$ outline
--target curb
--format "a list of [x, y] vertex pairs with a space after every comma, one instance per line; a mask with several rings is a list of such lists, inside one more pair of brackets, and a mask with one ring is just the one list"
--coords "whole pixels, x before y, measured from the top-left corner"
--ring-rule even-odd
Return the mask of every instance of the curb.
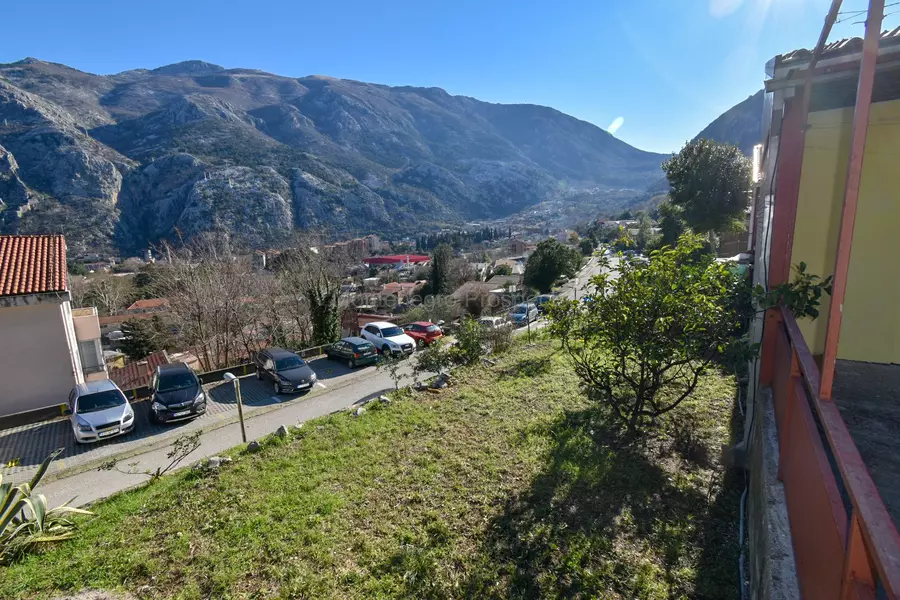
[[[171, 444], [178, 436], [173, 433], [117, 454], [91, 460], [69, 467], [63, 467], [58, 470], [46, 473], [42, 479], [41, 483], [49, 483], [95, 469], [111, 460], [119, 461], [157, 450]], [[239, 422], [237, 411], [233, 410], [225, 417], [218, 417], [212, 422], [184, 433], [189, 435], [199, 431], [201, 435]], [[254, 408], [245, 415], [245, 421], [291, 406], [290, 402]], [[352, 377], [337, 385], [311, 392], [301, 398], [304, 400], [344, 388], [358, 381], [362, 376]]]

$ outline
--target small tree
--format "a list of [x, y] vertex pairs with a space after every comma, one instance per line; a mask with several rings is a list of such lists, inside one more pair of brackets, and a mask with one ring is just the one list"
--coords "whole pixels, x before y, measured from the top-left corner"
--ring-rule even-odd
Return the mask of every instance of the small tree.
[[484, 353], [486, 338], [484, 329], [477, 321], [469, 317], [465, 317], [461, 322], [460, 326], [455, 334], [457, 342], [450, 350], [455, 362], [459, 364], [470, 364], [479, 360]]
[[512, 275], [512, 269], [509, 265], [505, 264], [494, 266], [492, 270], [492, 275], [500, 275], [507, 276]]
[[693, 391], [713, 360], [727, 352], [732, 344], [738, 343], [735, 335], [740, 323], [740, 314], [732, 299], [739, 282], [726, 265], [716, 263], [712, 256], [697, 251], [703, 246], [700, 236], [683, 236], [675, 249], [667, 247], [652, 253], [649, 262], [621, 261], [618, 279], [605, 272], [592, 278], [593, 291], [586, 302], [556, 301], [549, 308], [552, 333], [560, 339], [591, 399], [606, 404], [632, 435], [683, 402]]
[[590, 238], [582, 238], [579, 243], [579, 249], [584, 256], [590, 256], [593, 252], [596, 245], [595, 241]]
[[452, 248], [446, 244], [441, 244], [436, 248], [432, 257], [430, 275], [428, 289], [428, 293], [432, 295], [445, 295], [453, 291], [451, 279], [452, 279], [451, 264], [454, 258]]
[[750, 162], [736, 146], [705, 139], [700, 139], [686, 144], [679, 153], [663, 163], [662, 167], [669, 182], [671, 203], [682, 208], [685, 222], [696, 232], [721, 232], [739, 229], [742, 225], [741, 219], [749, 201], [751, 169]]
[[539, 243], [536, 249], [530, 256], [526, 265], [524, 277], [524, 283], [528, 286], [536, 289], [543, 293], [549, 292], [554, 282], [561, 276], [572, 277], [580, 265], [582, 256], [578, 250], [561, 244], [554, 239], [549, 239]]
[[680, 206], [675, 205], [668, 201], [663, 201], [658, 205], [659, 220], [659, 224], [661, 231], [661, 237], [660, 244], [663, 246], [674, 246], [681, 235], [687, 231], [687, 225], [684, 220], [683, 215], [683, 210]]
[[121, 329], [123, 336], [120, 342], [120, 348], [124, 354], [133, 360], [139, 360], [165, 348], [164, 340], [162, 340], [159, 330], [162, 326], [161, 322], [154, 324], [154, 319], [158, 320], [158, 316], [150, 319], [129, 319], [123, 323]]

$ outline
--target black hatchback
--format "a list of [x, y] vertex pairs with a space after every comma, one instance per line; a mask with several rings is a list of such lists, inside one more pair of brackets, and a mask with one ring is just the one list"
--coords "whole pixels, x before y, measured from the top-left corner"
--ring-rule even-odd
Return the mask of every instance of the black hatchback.
[[275, 394], [303, 392], [309, 391], [315, 384], [317, 380], [316, 374], [302, 358], [293, 352], [279, 348], [269, 348], [257, 353], [254, 360], [256, 368], [256, 377], [260, 380], [267, 380], [272, 384]]
[[150, 383], [151, 399], [150, 421], [156, 423], [164, 423], [184, 420], [194, 418], [205, 413], [207, 408], [207, 397], [196, 374], [185, 363], [173, 363], [158, 366]]

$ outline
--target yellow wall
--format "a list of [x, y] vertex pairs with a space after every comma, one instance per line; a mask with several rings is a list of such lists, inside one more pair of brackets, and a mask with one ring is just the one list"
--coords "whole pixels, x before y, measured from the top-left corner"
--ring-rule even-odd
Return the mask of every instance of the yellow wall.
[[[900, 364], [900, 216], [900, 100], [873, 104], [863, 164], [862, 182], [856, 219], [838, 355], [842, 359]], [[824, 275], [833, 274], [849, 151], [853, 108], [810, 113], [806, 135], [797, 218], [791, 260], [792, 264], [806, 262], [810, 273]], [[815, 321], [802, 320], [800, 327], [813, 354], [823, 353], [829, 303], [826, 297], [820, 315]]]

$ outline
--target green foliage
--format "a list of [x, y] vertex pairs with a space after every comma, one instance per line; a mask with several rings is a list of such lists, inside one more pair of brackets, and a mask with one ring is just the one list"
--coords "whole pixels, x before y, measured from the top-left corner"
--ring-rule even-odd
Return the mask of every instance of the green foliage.
[[154, 316], [150, 319], [128, 319], [122, 324], [121, 329], [124, 337], [120, 340], [120, 349], [127, 357], [133, 360], [140, 360], [153, 353], [166, 348], [166, 340], [170, 337], [166, 334], [164, 325], [158, 316]]
[[87, 276], [89, 272], [88, 268], [84, 264], [71, 261], [68, 261], [67, 266], [67, 270], [70, 275], [81, 276]]
[[705, 139], [700, 139], [686, 144], [682, 150], [661, 165], [669, 182], [671, 203], [681, 208], [685, 222], [696, 232], [721, 232], [734, 230], [742, 218], [749, 202], [750, 179], [752, 170], [750, 162], [737, 147]]
[[701, 377], [716, 359], [726, 353], [735, 344], [741, 316], [732, 300], [739, 283], [726, 265], [715, 262], [714, 257], [701, 252], [702, 237], [684, 235], [675, 248], [666, 247], [650, 254], [649, 262], [621, 260], [618, 279], [606, 272], [591, 279], [593, 291], [584, 302], [558, 300], [550, 305], [551, 332], [560, 339], [590, 397], [612, 408], [613, 413], [632, 435], [637, 433], [680, 404], [694, 391]]
[[821, 277], [807, 272], [807, 266], [804, 261], [794, 266], [795, 274], [794, 280], [777, 286], [768, 291], [758, 284], [754, 290], [753, 296], [761, 310], [782, 306], [789, 308], [796, 318], [809, 318], [814, 319], [818, 317], [822, 293], [832, 294], [833, 276]]
[[534, 252], [530, 255], [526, 265], [524, 280], [526, 286], [539, 290], [542, 294], [550, 291], [553, 284], [560, 277], [573, 277], [581, 263], [581, 253], [577, 250], [568, 246], [561, 244], [554, 239], [550, 239], [540, 242]]
[[492, 271], [492, 275], [502, 275], [507, 276], [512, 275], [512, 269], [509, 265], [505, 264], [495, 266]]
[[428, 287], [428, 293], [431, 295], [445, 295], [452, 292], [451, 273], [451, 265], [453, 258], [453, 252], [450, 246], [446, 244], [441, 244], [435, 250], [432, 257], [430, 277]]
[[683, 217], [683, 208], [668, 201], [664, 201], [659, 204], [657, 208], [659, 216], [658, 221], [661, 232], [661, 238], [659, 242], [661, 246], [674, 246], [678, 240], [688, 229]]
[[451, 347], [451, 353], [455, 362], [459, 364], [471, 364], [477, 362], [484, 353], [485, 343], [485, 329], [475, 320], [468, 316], [463, 318], [459, 327], [455, 332], [455, 336], [457, 343]]
[[579, 249], [583, 256], [589, 256], [593, 253], [596, 243], [593, 239], [589, 238], [582, 238], [579, 242]]
[[442, 339], [438, 339], [429, 345], [423, 350], [417, 353], [417, 358], [414, 370], [417, 376], [435, 373], [446, 373], [455, 363], [455, 358], [449, 347]]
[[92, 515], [89, 511], [67, 506], [68, 502], [56, 508], [49, 509], [45, 495], [32, 492], [46, 472], [52, 460], [60, 455], [62, 448], [47, 456], [29, 483], [24, 483], [14, 487], [11, 482], [3, 482], [0, 474], [0, 565], [5, 565], [40, 546], [70, 538], [74, 535], [75, 523], [69, 518], [74, 514]]

